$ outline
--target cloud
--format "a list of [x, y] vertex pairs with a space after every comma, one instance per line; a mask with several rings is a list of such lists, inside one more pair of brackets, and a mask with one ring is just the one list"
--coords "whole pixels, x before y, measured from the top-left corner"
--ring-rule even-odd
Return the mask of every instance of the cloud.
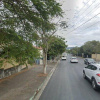
[[[80, 46], [83, 45], [84, 43], [88, 41], [92, 41], [92, 40], [99, 40], [100, 41], [100, 15], [97, 16], [95, 17], [94, 16], [100, 12], [100, 8], [99, 7], [100, 7], [100, 3], [99, 0], [97, 0], [94, 2], [94, 0], [91, 0], [87, 3], [87, 0], [74, 0], [74, 3], [73, 0], [70, 0], [70, 1], [69, 0], [62, 0], [65, 1], [64, 4], [62, 3], [63, 4], [63, 8], [65, 11], [66, 12], [65, 19], [68, 17], [69, 18], [69, 20], [65, 20], [68, 21], [69, 28], [66, 29], [64, 30], [62, 29], [62, 30], [60, 30], [57, 32], [61, 36], [65, 37], [65, 39], [68, 41], [68, 44], [69, 46]], [[71, 11], [68, 11], [69, 9], [71, 9]], [[94, 17], [93, 19], [90, 18]], [[90, 21], [87, 20], [91, 19]], [[83, 24], [84, 22], [85, 24]], [[61, 34], [62, 32], [63, 34]], [[81, 26], [79, 27], [79, 26]], [[87, 21], [88, 21], [88, 22]], [[82, 24], [83, 24], [83, 25]]]

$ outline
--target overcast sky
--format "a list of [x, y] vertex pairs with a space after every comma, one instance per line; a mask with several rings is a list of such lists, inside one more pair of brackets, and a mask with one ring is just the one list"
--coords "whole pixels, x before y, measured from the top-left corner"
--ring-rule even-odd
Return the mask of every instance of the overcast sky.
[[67, 43], [69, 47], [78, 46], [80, 46], [84, 44], [85, 42], [93, 40], [99, 40], [100, 42], [100, 13], [99, 15], [100, 11], [100, 0], [59, 0], [62, 5], [62, 8], [64, 12], [65, 12], [64, 17], [62, 20], [62, 21], [66, 21], [68, 25], [68, 28], [64, 29], [61, 29], [58, 31], [57, 32], [58, 35], [65, 37], [65, 38], [68, 42]]

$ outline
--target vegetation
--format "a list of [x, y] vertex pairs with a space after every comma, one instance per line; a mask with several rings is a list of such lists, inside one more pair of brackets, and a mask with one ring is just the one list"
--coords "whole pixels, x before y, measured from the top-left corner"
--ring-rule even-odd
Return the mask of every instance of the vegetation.
[[100, 42], [98, 41], [92, 40], [94, 41], [89, 41], [85, 43], [85, 44], [80, 47], [76, 47], [70, 50], [72, 51], [70, 51], [73, 55], [77, 55], [87, 57], [91, 57], [91, 54], [96, 54], [94, 53], [100, 54]]
[[53, 58], [61, 54], [66, 51], [66, 49], [67, 45], [66, 45], [64, 40], [66, 39], [59, 37], [57, 37], [53, 36], [52, 39], [52, 40], [49, 45], [48, 53], [49, 57], [53, 57]]
[[16, 61], [22, 64], [23, 63], [27, 62], [29, 60], [33, 59], [33, 57], [37, 57], [38, 53], [36, 49], [31, 45], [33, 44], [37, 44], [38, 41], [42, 42], [40, 44], [43, 49], [44, 70], [44, 73], [46, 73], [46, 67], [47, 63], [46, 62], [48, 47], [48, 42], [49, 42], [51, 37], [55, 34], [56, 30], [56, 27], [57, 23], [53, 23], [53, 19], [62, 16], [62, 10], [59, 3], [56, 2], [56, 0], [18, 0], [0, 0], [0, 44], [1, 52], [0, 56], [2, 60], [3, 59], [8, 58], [6, 59], [14, 58], [15, 60]]

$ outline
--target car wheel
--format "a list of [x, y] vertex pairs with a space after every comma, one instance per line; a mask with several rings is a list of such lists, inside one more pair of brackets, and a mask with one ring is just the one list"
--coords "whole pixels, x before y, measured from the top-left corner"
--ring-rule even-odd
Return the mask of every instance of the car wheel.
[[93, 89], [97, 90], [98, 86], [97, 88], [97, 84], [95, 80], [96, 79], [92, 79], [92, 85]]
[[83, 74], [84, 79], [86, 79], [86, 75], [84, 71]]

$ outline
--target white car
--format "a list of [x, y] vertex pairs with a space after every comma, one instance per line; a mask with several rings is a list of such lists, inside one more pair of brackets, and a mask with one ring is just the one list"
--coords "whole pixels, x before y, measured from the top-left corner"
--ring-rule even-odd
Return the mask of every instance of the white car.
[[61, 60], [62, 58], [62, 60], [66, 60], [67, 57], [66, 56], [62, 56]]
[[94, 88], [95, 90], [99, 88], [100, 86], [100, 64], [92, 64], [90, 65], [89, 65], [83, 69], [83, 76], [84, 78], [88, 78], [92, 83], [93, 90]]
[[78, 63], [78, 59], [76, 57], [72, 57], [70, 60], [71, 63]]

